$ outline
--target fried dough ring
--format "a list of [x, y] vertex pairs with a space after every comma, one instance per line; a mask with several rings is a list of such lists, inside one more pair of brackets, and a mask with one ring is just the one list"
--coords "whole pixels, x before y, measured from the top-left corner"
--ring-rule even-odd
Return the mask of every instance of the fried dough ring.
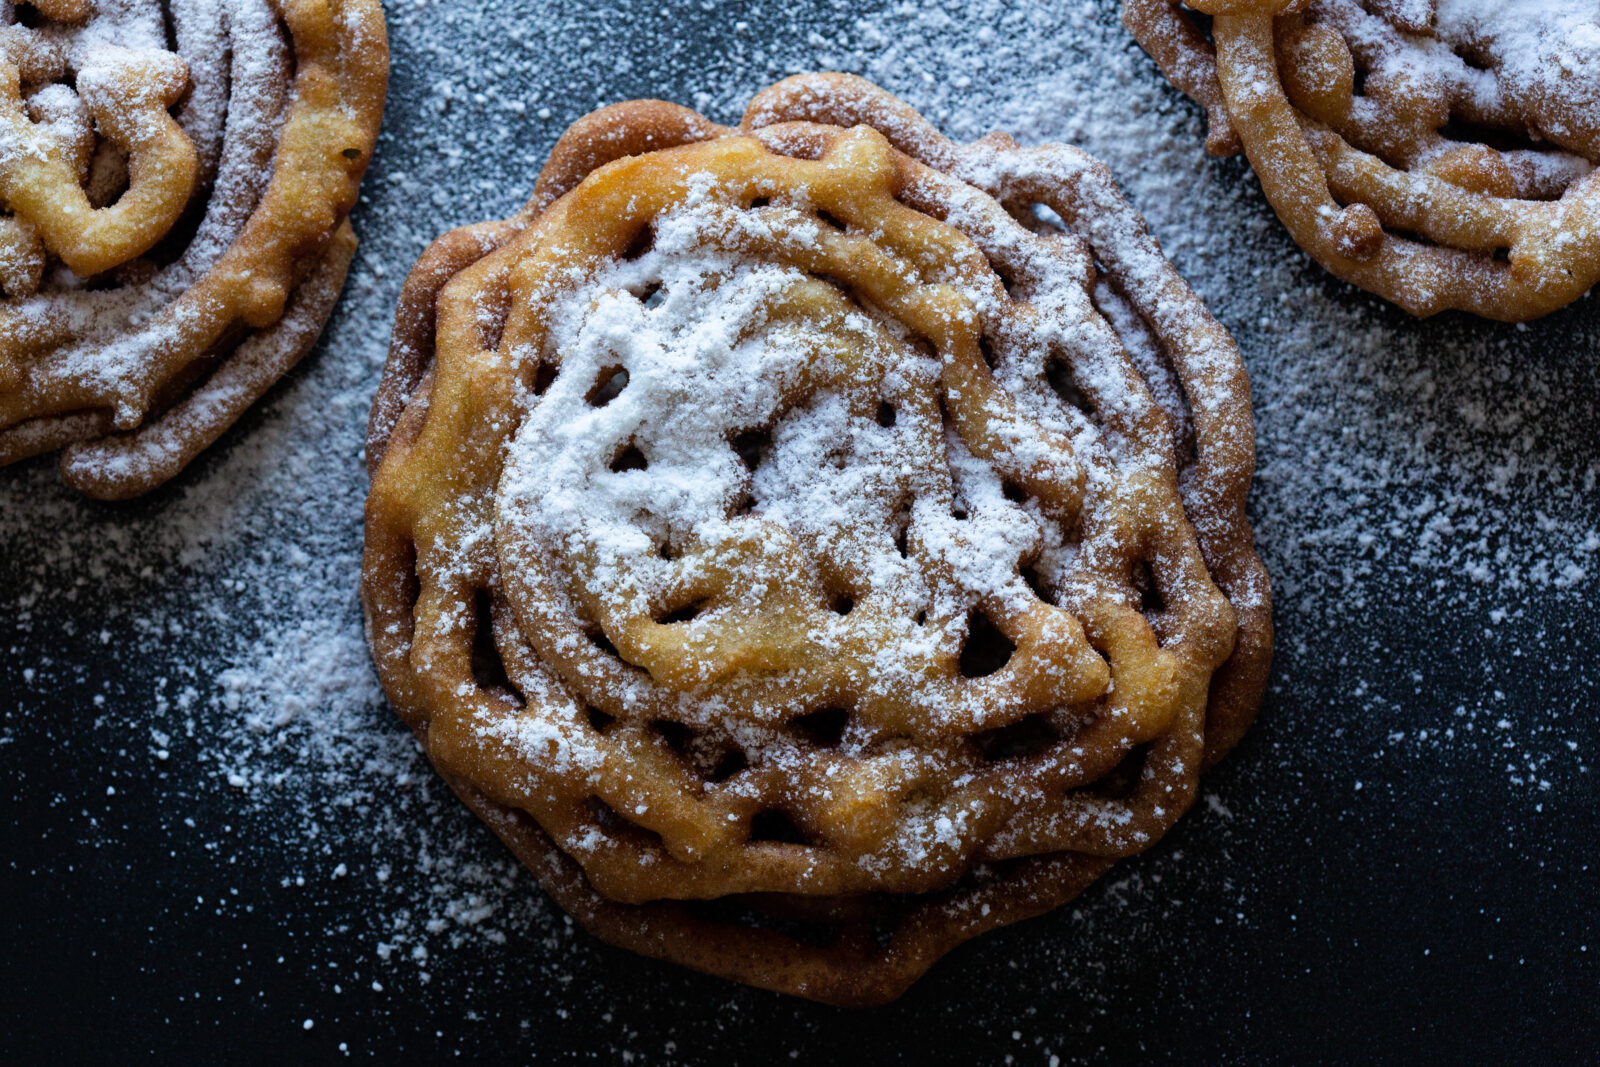
[[[1248, 386], [1232, 342], [1175, 275], [1098, 164], [1072, 149], [1023, 150], [1001, 138], [958, 149], [900, 102], [857, 78], [793, 79], [757, 97], [738, 132], [659, 101], [616, 105], [578, 122], [558, 144], [528, 206], [510, 221], [458, 230], [434, 244], [408, 280], [372, 422], [364, 598], [375, 660], [392, 704], [424, 741], [432, 762], [579, 921], [613, 944], [767, 987], [840, 1004], [887, 1001], [960, 940], [1069, 900], [1117, 857], [1147, 848], [1191, 802], [1200, 764], [1223, 753], [1255, 711], [1270, 654], [1269, 594], [1242, 512], [1253, 460]], [[570, 280], [622, 261], [654, 224], [689, 203], [704, 180], [717, 199], [700, 244], [821, 277], [769, 303], [768, 327], [831, 338], [782, 392], [779, 413], [837, 394], [865, 415], [894, 399], [908, 474], [941, 500], [925, 427], [945, 426], [1045, 516], [1083, 538], [1043, 599], [1014, 582], [1006, 595], [963, 593], [1015, 646], [1008, 663], [986, 677], [959, 677], [954, 646], [920, 663], [922, 699], [874, 689], [874, 652], [910, 608], [838, 561], [851, 558], [753, 515], [716, 545], [692, 535], [667, 565], [628, 564], [644, 598], [618, 608], [579, 538], [555, 567], [515, 488], [531, 460], [506, 459], [508, 442], [593, 387], [546, 338]], [[1045, 390], [1041, 344], [1071, 362], [1119, 456], [1036, 421], [1086, 429]], [[1097, 258], [1123, 291], [1098, 295], [1146, 325], [1132, 328], [1175, 386], [1159, 404], [1113, 328], [1089, 300]], [[698, 912], [693, 900], [800, 909], [834, 933], [824, 947]], [[915, 512], [902, 555], [953, 596], [966, 586], [931, 553], [934, 512]], [[887, 394], [864, 384], [914, 363], [913, 338], [939, 354], [939, 377]], [[1033, 233], [1006, 210], [1047, 203], [1067, 221], [1068, 233]], [[1025, 726], [1049, 733], [1041, 748], [990, 759], [984, 746]], [[837, 742], [813, 739], [805, 720], [836, 705], [848, 719]], [[909, 330], [904, 340], [859, 323], [840, 293]], [[759, 820], [780, 812], [803, 841], [763, 840]], [[1140, 608], [1133, 574], [1147, 566], [1163, 605]], [[705, 621], [660, 622], [682, 600], [709, 604]], [[845, 623], [827, 609], [830, 583], [853, 598]], [[704, 757], [707, 747], [746, 766], [720, 778]], [[964, 620], [934, 610], [928, 622], [960, 638]], [[504, 681], [485, 681], [474, 657], [496, 659]], [[851, 372], [828, 371], [828, 351], [850, 352]], [[817, 634], [843, 635], [825, 656], [808, 650]], [[844, 530], [838, 536], [870, 546], [881, 530]], [[891, 928], [881, 944], [863, 910]], [[746, 553], [763, 539], [779, 556]]]

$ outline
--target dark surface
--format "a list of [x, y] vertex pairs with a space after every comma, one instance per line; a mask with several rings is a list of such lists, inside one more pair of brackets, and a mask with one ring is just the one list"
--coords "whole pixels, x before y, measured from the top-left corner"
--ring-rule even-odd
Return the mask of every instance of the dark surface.
[[[653, 94], [724, 106], [780, 73], [756, 47], [724, 48], [730, 23], [803, 64], [807, 34], [851, 31], [859, 5], [808, 4], [780, 17], [757, 9], [524, 14], [493, 8], [459, 26], [409, 5], [390, 14], [396, 70], [385, 134], [356, 222], [366, 241], [353, 285], [318, 356], [173, 487], [129, 507], [80, 504], [55, 487], [45, 462], [12, 473], [0, 502], [0, 771], [0, 1053], [13, 1062], [114, 1062], [153, 1054], [248, 1063], [364, 1055], [391, 1061], [470, 1057], [650, 1063], [1183, 1061], [1584, 1062], [1600, 1048], [1599, 793], [1591, 764], [1600, 741], [1600, 616], [1589, 575], [1570, 583], [1474, 576], [1466, 564], [1596, 527], [1598, 305], [1592, 300], [1524, 331], [1449, 318], [1418, 324], [1319, 274], [1277, 232], [1237, 162], [1192, 161], [1202, 192], [1242, 218], [1237, 257], [1275, 264], [1262, 287], [1298, 286], [1310, 321], [1374, 323], [1370, 339], [1335, 333], [1305, 343], [1261, 324], [1262, 298], [1208, 277], [1214, 265], [1139, 183], [1133, 197], [1242, 343], [1255, 380], [1263, 446], [1256, 500], [1266, 561], [1279, 579], [1275, 679], [1255, 729], [1205, 782], [1197, 808], [1151, 853], [1123, 864], [1070, 907], [958, 949], [894, 1006], [852, 1014], [743, 989], [612, 950], [570, 929], [508, 865], [495, 839], [419, 768], [345, 809], [312, 790], [308, 807], [249, 805], [217, 781], [206, 740], [236, 642], [279, 633], [300, 602], [285, 591], [217, 593], [218, 574], [320, 582], [316, 565], [280, 563], [258, 541], [339, 549], [326, 580], [353, 588], [361, 486], [354, 398], [370, 391], [398, 280], [425, 239], [446, 226], [511, 210], [561, 126], [601, 100]], [[1414, 523], [1372, 524], [1384, 555], [1343, 536], [1310, 553], [1340, 515], [1386, 516], [1429, 494], [1478, 493], [1484, 465], [1459, 459], [1473, 450], [1528, 460], [1505, 494], [1480, 547], [1419, 564]], [[475, 885], [501, 905], [503, 941], [435, 939], [425, 965], [398, 965], [375, 947], [409, 895], [421, 903], [465, 861], [491, 872]], [[227, 511], [239, 472], [254, 469], [242, 443], [345, 426], [304, 513], [265, 490]], [[540, 123], [439, 105], [454, 33], [474, 78], [515, 95], [539, 86], [553, 117]], [[1427, 437], [1437, 466], [1354, 489], [1341, 475], [1308, 484], [1293, 473], [1308, 465], [1373, 477], [1349, 455], [1390, 456], [1370, 430]], [[1163, 110], [1134, 129], [1174, 130], [1199, 152], [1197, 120], [1129, 46], [1122, 60]], [[1291, 344], [1351, 352], [1356, 378], [1286, 372]], [[1376, 419], [1347, 431], [1319, 389], [1370, 388]], [[218, 513], [225, 532], [159, 540], [150, 532], [179, 513], [191, 524]], [[363, 730], [408, 746], [370, 693], [354, 701]], [[967, 52], [949, 58], [977, 75], [986, 99], [1011, 92]], [[305, 879], [330, 839], [351, 875]], [[531, 53], [501, 55], [503, 32], [517, 24], [544, 43]], [[450, 127], [501, 130], [449, 160]], [[1517, 417], [1482, 427], [1458, 413], [1474, 402]], [[173, 734], [170, 759], [153, 757], [147, 722]], [[1112, 39], [1114, 12], [1088, 4], [1099, 38]], [[913, 70], [895, 88], [919, 102]], [[341, 625], [359, 627], [351, 595]], [[42, 530], [17, 519], [37, 507]]]

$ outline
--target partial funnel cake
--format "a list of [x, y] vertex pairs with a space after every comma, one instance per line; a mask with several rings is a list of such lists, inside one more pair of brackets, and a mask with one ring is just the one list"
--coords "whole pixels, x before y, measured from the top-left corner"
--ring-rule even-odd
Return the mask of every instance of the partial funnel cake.
[[1452, 308], [1510, 322], [1539, 317], [1578, 299], [1600, 278], [1600, 31], [1600, 3], [1579, 0], [1123, 0], [1124, 21], [1175, 85], [1206, 107], [1210, 125], [1207, 149], [1221, 155], [1244, 149], [1273, 208], [1301, 246], [1331, 272], [1422, 317]]
[[1152, 846], [1193, 801], [1198, 773], [1232, 746], [1256, 711], [1270, 659], [1269, 589], [1244, 513], [1254, 458], [1248, 384], [1235, 344], [1170, 266], [1103, 166], [1072, 147], [1021, 148], [1002, 134], [957, 147], [898, 99], [855, 77], [793, 78], [758, 95], [738, 130], [657, 100], [617, 104], [578, 121], [557, 144], [528, 204], [514, 219], [454, 231], [427, 251], [407, 282], [371, 427], [364, 593], [373, 653], [388, 696], [442, 774], [584, 927], [617, 946], [766, 988], [847, 1006], [890, 1001], [955, 944], [1068, 901], [1115, 861]]
[[126, 499], [173, 478], [312, 347], [337, 298], [356, 243], [347, 219], [378, 134], [389, 68], [385, 29], [379, 0], [40, 0], [32, 5], [0, 3], [0, 465], [60, 448], [63, 480], [90, 496]]

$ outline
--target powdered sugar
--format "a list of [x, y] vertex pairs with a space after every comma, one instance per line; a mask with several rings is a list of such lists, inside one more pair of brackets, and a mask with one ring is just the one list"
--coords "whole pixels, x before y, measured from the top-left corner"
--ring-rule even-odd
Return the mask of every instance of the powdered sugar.
[[[1461, 117], [1515, 131], [1525, 124], [1530, 134], [1590, 155], [1596, 150], [1593, 131], [1600, 123], [1600, 17], [1586, 0], [1543, 0], [1533, 8], [1489, 0], [1439, 0], [1431, 20], [1422, 17], [1416, 24], [1425, 34], [1408, 32], [1381, 15], [1370, 13], [1354, 0], [1324, 0], [1315, 7], [1315, 16], [1338, 31], [1367, 68], [1370, 90], [1407, 99], [1399, 86], [1411, 85], [1421, 111], [1424, 99], [1457, 101]], [[1529, 188], [1551, 197], [1592, 168], [1584, 158], [1544, 147], [1503, 151], [1502, 156]], [[1380, 138], [1387, 115], [1381, 106], [1359, 95], [1353, 106], [1352, 119]], [[1446, 149], [1436, 146], [1423, 152], [1422, 161]]]
[[[660, 601], [666, 590], [699, 586], [704, 569], [731, 567], [733, 578], [715, 607], [688, 627], [691, 657], [708, 620], [770, 610], [761, 600], [806, 578], [795, 572], [796, 548], [865, 610], [852, 617], [819, 610], [806, 639], [820, 657], [811, 671], [849, 661], [866, 625], [878, 634], [880, 668], [862, 677], [863, 699], [905, 699], [908, 685], [933, 721], [955, 711], [944, 685], [928, 685], [935, 658], [960, 645], [967, 612], [980, 602], [1026, 604], [1034, 599], [1016, 574], [1022, 560], [1034, 556], [1042, 537], [1041, 521], [1002, 497], [1000, 475], [945, 434], [934, 398], [938, 363], [891, 335], [880, 321], [792, 267], [753, 264], [733, 252], [749, 231], [809, 248], [817, 244], [816, 223], [780, 205], [747, 212], [706, 200], [703, 194], [657, 224], [653, 249], [563, 293], [552, 293], [550, 360], [559, 353], [561, 372], [519, 428], [501, 489], [500, 537], [551, 563], [578, 595], [598, 597], [600, 616], [614, 634], [624, 618], [657, 617], [682, 605]], [[772, 722], [793, 715], [793, 694], [746, 713]], [[633, 686], [644, 698], [642, 675], [620, 680], [609, 673], [597, 684]], [[756, 428], [766, 436], [738, 456], [737, 441]], [[922, 564], [906, 560], [905, 537], [915, 538]], [[924, 568], [955, 580], [931, 581]]]

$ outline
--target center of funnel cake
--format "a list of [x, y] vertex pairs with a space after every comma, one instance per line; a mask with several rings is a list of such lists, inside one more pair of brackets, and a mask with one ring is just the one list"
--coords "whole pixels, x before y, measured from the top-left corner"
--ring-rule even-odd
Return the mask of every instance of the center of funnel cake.
[[[1033, 501], [972, 453], [946, 415], [940, 360], [904, 324], [825, 275], [801, 270], [782, 253], [783, 244], [814, 249], [823, 229], [850, 228], [843, 220], [814, 217], [776, 196], [747, 208], [723, 199], [706, 183], [692, 181], [686, 202], [655, 220], [647, 249], [569, 284], [549, 305], [545, 350], [520, 356], [560, 369], [545, 385], [536, 373], [499, 488], [497, 542], [515, 605], [546, 603], [528, 583], [534, 574], [558, 587], [572, 614], [563, 627], [529, 616], [518, 621], [557, 650], [582, 629], [626, 663], [624, 703], [672, 697], [679, 719], [698, 725], [780, 721], [813, 704], [852, 709], [845, 743], [863, 743], [885, 730], [922, 732], [991, 726], [1101, 695], [1109, 674], [1069, 613], [1042, 601], [1022, 573], [1062, 571], [1076, 549]], [[728, 250], [742, 236], [783, 237], [778, 253], [761, 259]], [[563, 674], [580, 694], [604, 684], [613, 700], [615, 676], [602, 680], [579, 667]], [[1051, 616], [1054, 641], [1024, 636], [1013, 620]]]

